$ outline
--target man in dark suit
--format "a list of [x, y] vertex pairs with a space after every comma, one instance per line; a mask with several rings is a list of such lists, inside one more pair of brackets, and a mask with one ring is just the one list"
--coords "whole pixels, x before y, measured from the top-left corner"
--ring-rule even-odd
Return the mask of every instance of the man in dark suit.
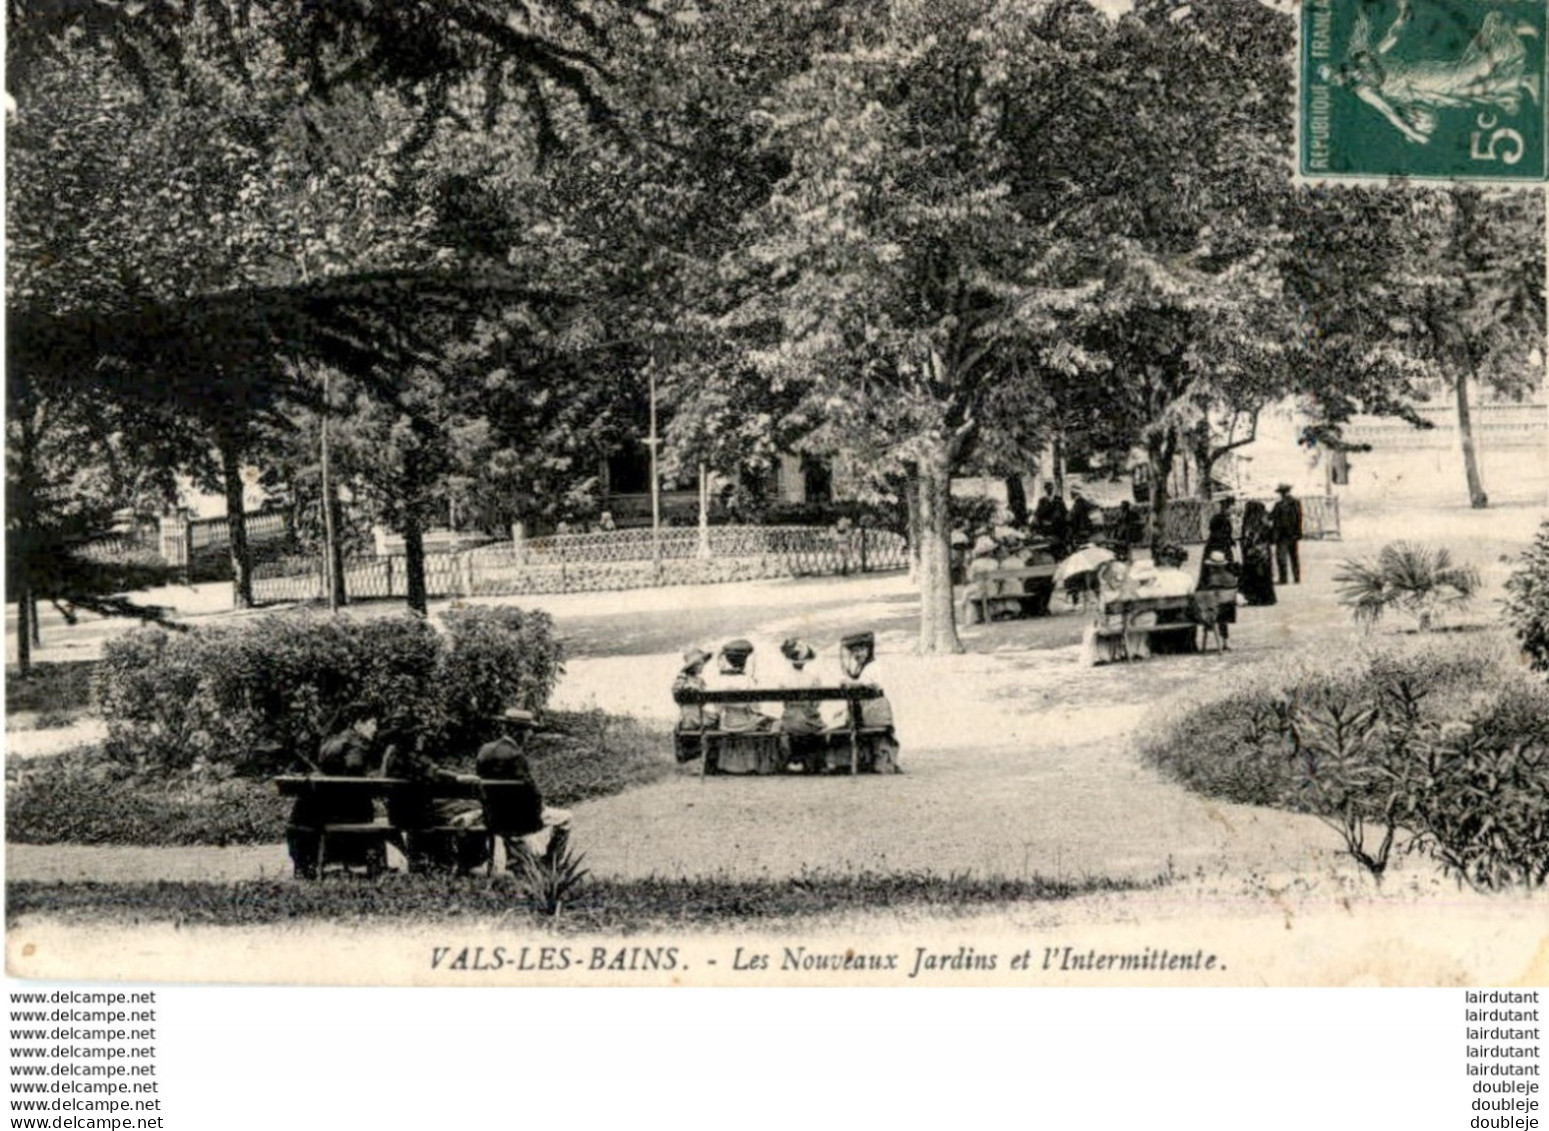
[[1068, 513], [1065, 502], [1056, 492], [1053, 481], [1046, 481], [1043, 485], [1044, 495], [1039, 499], [1034, 512], [1034, 523], [1039, 533], [1053, 544], [1057, 557], [1064, 557], [1068, 526]]
[[1271, 511], [1270, 516], [1277, 572], [1277, 584], [1285, 586], [1289, 574], [1296, 584], [1300, 584], [1299, 542], [1303, 532], [1303, 514], [1301, 504], [1291, 493], [1292, 489], [1289, 484], [1281, 483], [1277, 488], [1280, 498]]

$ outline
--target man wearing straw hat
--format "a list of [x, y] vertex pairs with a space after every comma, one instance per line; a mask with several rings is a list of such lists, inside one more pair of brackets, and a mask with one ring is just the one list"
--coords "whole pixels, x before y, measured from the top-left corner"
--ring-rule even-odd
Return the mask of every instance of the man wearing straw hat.
[[524, 838], [548, 830], [550, 835], [542, 859], [543, 863], [552, 863], [562, 856], [568, 843], [571, 815], [569, 811], [545, 805], [524, 749], [526, 737], [535, 727], [536, 720], [531, 712], [513, 706], [494, 718], [501, 732], [498, 737], [480, 747], [475, 760], [475, 770], [481, 780], [511, 787], [486, 794], [483, 809], [484, 827], [503, 838], [506, 848], [508, 868], [523, 859], [532, 860], [532, 852]]

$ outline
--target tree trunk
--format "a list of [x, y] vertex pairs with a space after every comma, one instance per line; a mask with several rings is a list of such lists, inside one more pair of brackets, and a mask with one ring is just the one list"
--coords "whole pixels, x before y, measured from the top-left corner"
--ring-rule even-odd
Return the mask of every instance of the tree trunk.
[[428, 600], [426, 578], [424, 540], [419, 516], [411, 506], [404, 509], [403, 524], [403, 534], [405, 543], [407, 602], [409, 609], [420, 616], [428, 616]]
[[950, 472], [947, 459], [942, 458], [929, 465], [923, 463], [919, 469], [917, 493], [918, 497], [920, 621], [919, 653], [923, 654], [960, 653], [963, 649], [956, 632], [950, 564]]
[[[241, 453], [237, 444], [228, 439], [222, 439], [219, 444], [224, 492], [227, 514], [230, 556], [233, 570], [233, 608], [250, 608], [254, 605], [252, 582], [252, 558], [248, 542], [245, 515], [244, 486], [241, 476]], [[190, 545], [190, 560], [193, 549]]]
[[1208, 424], [1193, 440], [1193, 458], [1197, 473], [1196, 494], [1199, 499], [1208, 502], [1211, 497], [1211, 484], [1213, 465], [1215, 460], [1212, 456]]
[[27, 581], [24, 576], [18, 584], [16, 598], [18, 623], [17, 628], [17, 645], [18, 667], [21, 676], [25, 677], [30, 674], [32, 645], [31, 640], [30, 614], [32, 609], [31, 593]]
[[1171, 440], [1150, 440], [1147, 444], [1147, 456], [1150, 479], [1149, 488], [1149, 539], [1152, 551], [1166, 541], [1166, 521], [1169, 498], [1169, 481], [1172, 464], [1174, 444]]
[[1026, 527], [1028, 522], [1028, 511], [1026, 491], [1021, 474], [1006, 476], [1004, 481], [1007, 495], [1007, 504], [1015, 526]]
[[906, 535], [909, 558], [909, 576], [911, 583], [917, 587], [921, 587], [921, 537], [919, 483], [918, 476], [911, 471], [904, 481], [903, 493], [905, 501], [906, 520], [907, 526]]
[[38, 600], [35, 590], [29, 595], [29, 625], [32, 645], [41, 649], [42, 644], [39, 613], [38, 612]]
[[1488, 506], [1488, 498], [1483, 488], [1479, 471], [1473, 434], [1467, 387], [1469, 378], [1467, 372], [1460, 372], [1455, 381], [1455, 391], [1459, 437], [1471, 507], [1479, 510]]
[[330, 608], [342, 608], [348, 602], [343, 544], [339, 534], [342, 524], [340, 502], [336, 483], [329, 483], [328, 496], [325, 500], [328, 535], [326, 551], [329, 555]]

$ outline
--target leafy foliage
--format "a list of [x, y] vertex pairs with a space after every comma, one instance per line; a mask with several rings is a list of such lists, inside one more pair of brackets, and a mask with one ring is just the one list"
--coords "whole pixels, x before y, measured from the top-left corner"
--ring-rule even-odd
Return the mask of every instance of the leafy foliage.
[[536, 712], [545, 707], [563, 671], [561, 643], [554, 636], [552, 619], [546, 612], [505, 606], [477, 606], [449, 610], [441, 617], [447, 643], [435, 678], [441, 690], [441, 708], [449, 718], [461, 721], [448, 737], [453, 748], [465, 748], [489, 732], [491, 718], [510, 705]]
[[547, 616], [503, 609], [500, 614], [469, 613], [446, 640], [424, 619], [410, 617], [364, 620], [308, 614], [273, 616], [236, 629], [170, 634], [160, 629], [142, 629], [107, 643], [94, 685], [98, 704], [108, 724], [107, 753], [118, 761], [176, 769], [212, 762], [245, 770], [275, 769], [312, 756], [322, 739], [339, 729], [346, 715], [365, 711], [388, 723], [404, 723], [423, 735], [431, 751], [489, 732], [489, 716], [512, 701], [499, 698], [508, 693], [535, 710], [544, 706], [559, 674], [559, 652]]
[[1549, 523], [1544, 523], [1540, 528], [1531, 547], [1524, 553], [1521, 562], [1506, 582], [1505, 618], [1515, 632], [1534, 671], [1549, 671]]
[[1191, 708], [1176, 719], [1146, 748], [1147, 757], [1191, 787], [1212, 796], [1312, 813], [1338, 832], [1348, 854], [1380, 881], [1401, 833], [1407, 833], [1406, 850], [1426, 852], [1450, 874], [1480, 889], [1541, 885], [1549, 873], [1549, 815], [1543, 803], [1549, 792], [1549, 692], [1513, 673], [1509, 661], [1487, 649], [1464, 648], [1409, 654], [1379, 652], [1348, 664], [1256, 678], [1223, 699]]
[[1370, 628], [1392, 607], [1415, 617], [1421, 631], [1429, 630], [1443, 611], [1466, 606], [1482, 584], [1476, 567], [1455, 565], [1448, 550], [1401, 541], [1384, 546], [1375, 560], [1346, 560], [1335, 577], [1340, 603], [1351, 609], [1357, 623]]

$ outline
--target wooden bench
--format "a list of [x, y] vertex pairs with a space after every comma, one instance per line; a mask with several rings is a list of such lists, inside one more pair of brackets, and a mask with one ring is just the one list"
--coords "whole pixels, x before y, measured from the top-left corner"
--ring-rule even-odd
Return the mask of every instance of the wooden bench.
[[[299, 798], [311, 796], [333, 801], [342, 799], [392, 802], [395, 797], [411, 793], [433, 802], [458, 799], [478, 800], [488, 813], [490, 802], [500, 811], [503, 793], [530, 790], [526, 783], [481, 778], [470, 774], [446, 774], [425, 780], [308, 774], [279, 776], [273, 779], [280, 796]], [[404, 834], [487, 837], [487, 858], [493, 871], [495, 845], [501, 838], [526, 835], [541, 829], [513, 829], [478, 826], [435, 826], [407, 829], [380, 818], [367, 822], [327, 822], [316, 825], [287, 825], [287, 832], [318, 836], [317, 875], [321, 877], [330, 861], [330, 850], [335, 854], [331, 862], [337, 867], [362, 866], [369, 878], [386, 869], [386, 845], [405, 849]], [[364, 863], [351, 865], [361, 855]], [[350, 852], [346, 846], [357, 846], [357, 852]]]
[[[746, 688], [718, 690], [677, 689], [673, 698], [679, 706], [699, 706], [739, 704], [845, 701], [848, 705], [848, 725], [841, 733], [848, 737], [850, 755], [850, 770], [853, 776], [859, 772], [861, 738], [888, 735], [892, 727], [864, 727], [861, 723], [861, 703], [882, 697], [883, 693], [876, 685], [858, 684], [839, 687], [801, 688]], [[780, 734], [777, 730], [755, 731], [729, 731], [702, 727], [696, 732], [678, 732], [698, 736], [700, 748], [700, 778], [708, 773], [710, 740], [767, 739], [778, 741]]]
[[[1128, 635], [1133, 632], [1146, 632], [1148, 641], [1156, 636], [1184, 633], [1194, 634], [1202, 627], [1221, 642], [1215, 611], [1220, 605], [1236, 601], [1237, 588], [1198, 590], [1190, 594], [1116, 599], [1103, 603], [1096, 635], [1100, 641], [1116, 642], [1126, 662], [1132, 658], [1128, 646]], [[1137, 627], [1134, 621], [1146, 614], [1162, 615], [1181, 612], [1183, 616], [1146, 627]]]
[[[1053, 578], [1058, 566], [1051, 562], [1027, 566], [1003, 568], [969, 577], [967, 599], [970, 609], [977, 605], [979, 610], [980, 623], [989, 623], [991, 602], [1017, 600], [1021, 605], [1024, 615], [1028, 615], [1029, 603], [1041, 603], [1046, 613], [1048, 606], [1047, 600], [1053, 590]], [[1047, 581], [1048, 593], [1026, 592], [1026, 582], [1032, 580]]]

